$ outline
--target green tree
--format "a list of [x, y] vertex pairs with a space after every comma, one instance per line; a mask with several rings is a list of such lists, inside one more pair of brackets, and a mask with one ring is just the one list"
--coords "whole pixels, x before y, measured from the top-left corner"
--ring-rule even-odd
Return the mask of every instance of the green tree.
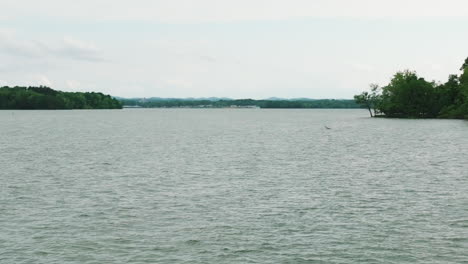
[[84, 109], [88, 108], [109, 109], [118, 109], [122, 108], [122, 104], [117, 100], [107, 95], [100, 93], [74, 93], [57, 91], [48, 87], [40, 86], [38, 87], [0, 87], [0, 109]]
[[424, 118], [436, 116], [439, 110], [434, 108], [435, 96], [435, 83], [431, 82], [427, 82], [424, 78], [419, 78], [415, 72], [408, 70], [396, 73], [388, 86], [382, 88], [382, 101], [380, 105], [380, 109], [386, 116], [393, 117], [420, 117]]
[[[424, 79], [419, 77], [415, 72], [407, 70], [396, 73], [388, 85], [382, 88], [380, 93], [375, 93], [364, 92], [355, 96], [356, 102], [369, 109], [372, 117], [371, 107], [374, 106], [375, 110], [382, 112], [385, 116], [390, 117], [434, 118], [432, 117], [447, 118], [464, 118], [468, 119], [468, 57], [461, 67], [462, 73], [460, 76], [456, 75], [450, 75], [446, 83], [436, 85], [436, 82], [429, 82]], [[374, 90], [379, 90], [376, 85]]]
[[460, 90], [461, 94], [460, 99], [460, 106], [458, 109], [458, 113], [459, 115], [464, 117], [464, 118], [468, 119], [468, 58], [467, 58], [462, 66], [462, 70], [463, 72], [460, 77]]
[[465, 71], [465, 70], [468, 66], [468, 58], [466, 58], [463, 64], [460, 69], [460, 71]]
[[354, 96], [354, 99], [356, 103], [368, 109], [370, 116], [372, 117], [378, 114], [379, 112], [379, 106], [381, 102], [380, 87], [376, 84], [370, 84], [370, 86], [371, 92], [364, 91], [363, 93]]

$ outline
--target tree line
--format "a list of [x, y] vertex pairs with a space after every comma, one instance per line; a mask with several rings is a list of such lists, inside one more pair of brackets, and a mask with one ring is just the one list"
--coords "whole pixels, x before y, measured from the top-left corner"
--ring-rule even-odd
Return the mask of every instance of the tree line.
[[332, 99], [310, 100], [260, 100], [248, 99], [226, 100], [218, 100], [214, 101], [210, 100], [196, 100], [179, 99], [157, 100], [131, 99], [119, 99], [126, 106], [136, 106], [148, 108], [179, 108], [183, 107], [206, 108], [225, 108], [233, 106], [242, 107], [255, 106], [261, 108], [361, 108], [354, 100], [338, 100]]
[[399, 117], [404, 118], [441, 118], [468, 119], [468, 57], [460, 68], [461, 75], [454, 74], [450, 75], [446, 83], [442, 83], [430, 82], [418, 76], [416, 72], [407, 70], [398, 72], [395, 74], [388, 85], [381, 87], [375, 84], [371, 84], [371, 89], [360, 94], [354, 96], [355, 102], [368, 109], [371, 116]]
[[0, 109], [121, 109], [122, 105], [119, 101], [113, 98], [109, 95], [105, 95], [101, 93], [89, 92], [65, 92], [54, 90], [48, 87], [43, 86], [35, 87], [18, 87], [20, 86], [12, 87], [5, 86], [0, 88]]

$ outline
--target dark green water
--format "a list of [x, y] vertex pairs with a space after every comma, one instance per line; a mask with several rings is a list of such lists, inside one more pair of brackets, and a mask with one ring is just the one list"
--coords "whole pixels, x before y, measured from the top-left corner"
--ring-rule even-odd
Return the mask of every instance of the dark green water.
[[453, 120], [419, 120], [369, 119], [365, 110], [291, 110], [165, 109], [145, 110], [106, 111], [0, 111], [0, 263], [468, 263], [468, 122]]

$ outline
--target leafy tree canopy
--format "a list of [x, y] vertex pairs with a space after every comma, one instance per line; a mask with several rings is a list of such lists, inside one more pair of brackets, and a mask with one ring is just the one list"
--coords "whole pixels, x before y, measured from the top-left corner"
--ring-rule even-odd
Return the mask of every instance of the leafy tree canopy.
[[33, 87], [8, 87], [0, 87], [0, 109], [118, 109], [122, 108], [121, 103], [117, 100], [108, 95], [105, 95], [101, 93], [89, 92], [84, 93], [78, 92], [67, 92], [57, 91], [45, 86]]

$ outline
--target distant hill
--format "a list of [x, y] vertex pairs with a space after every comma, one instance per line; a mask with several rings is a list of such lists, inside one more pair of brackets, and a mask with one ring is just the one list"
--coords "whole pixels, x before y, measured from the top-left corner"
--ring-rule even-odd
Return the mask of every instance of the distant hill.
[[338, 100], [334, 99], [316, 99], [302, 98], [294, 99], [270, 98], [264, 100], [244, 99], [219, 98], [215, 97], [201, 98], [165, 98], [154, 97], [150, 98], [141, 98], [119, 99], [124, 106], [130, 107], [159, 108], [217, 108], [240, 107], [276, 108], [360, 108], [360, 106], [356, 104], [354, 100], [342, 99]]
[[195, 98], [191, 97], [183, 98], [174, 98], [154, 97], [148, 97], [150, 98], [142, 97], [131, 98], [117, 97], [113, 97], [119, 100], [125, 100], [144, 101], [217, 101], [226, 100], [224, 101], [235, 100], [231, 98], [221, 97], [205, 97]]
[[271, 97], [263, 100], [274, 101], [313, 101], [318, 100], [320, 99], [303, 98], [281, 98], [275, 97]]

